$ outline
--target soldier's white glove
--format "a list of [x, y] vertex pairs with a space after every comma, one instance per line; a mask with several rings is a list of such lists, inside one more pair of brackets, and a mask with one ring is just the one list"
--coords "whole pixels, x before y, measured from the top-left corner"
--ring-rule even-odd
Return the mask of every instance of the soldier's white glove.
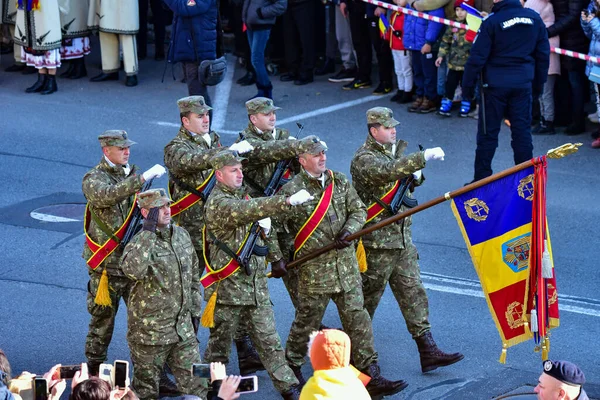
[[259, 225], [262, 229], [266, 236], [267, 235], [268, 235], [271, 229], [271, 219], [268, 217], [257, 221]]
[[144, 181], [148, 181], [151, 179], [155, 178], [159, 178], [166, 173], [166, 169], [162, 166], [158, 164], [156, 164], [142, 174]]
[[289, 204], [293, 206], [299, 205], [311, 200], [315, 199], [314, 198], [309, 192], [304, 189], [303, 189], [289, 197]]
[[246, 140], [242, 140], [241, 142], [235, 143], [229, 147], [229, 150], [233, 151], [237, 151], [239, 154], [243, 154], [251, 151], [255, 148]]
[[437, 148], [426, 149], [424, 152], [424, 157], [426, 161], [435, 160], [444, 160], [445, 154], [441, 147], [435, 147]]
[[422, 176], [422, 172], [421, 170], [417, 170], [417, 171], [413, 173], [413, 175], [414, 179], [418, 181]]

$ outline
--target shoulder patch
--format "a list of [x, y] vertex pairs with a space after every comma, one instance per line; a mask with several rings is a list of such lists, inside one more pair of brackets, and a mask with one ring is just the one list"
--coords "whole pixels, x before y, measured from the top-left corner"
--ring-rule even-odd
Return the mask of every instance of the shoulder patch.
[[510, 28], [516, 25], [522, 24], [527, 25], [533, 25], [533, 22], [534, 23], [532, 18], [524, 17], [513, 17], [513, 18], [506, 20], [502, 23], [502, 29], [505, 30]]

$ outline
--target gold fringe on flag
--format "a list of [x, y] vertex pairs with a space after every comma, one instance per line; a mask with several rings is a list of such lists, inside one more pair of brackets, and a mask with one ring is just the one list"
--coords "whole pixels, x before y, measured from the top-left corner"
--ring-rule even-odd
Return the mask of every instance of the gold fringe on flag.
[[109, 291], [108, 278], [106, 267], [104, 269], [101, 276], [96, 295], [94, 300], [95, 304], [102, 306], [107, 306], [112, 307], [112, 305]]
[[499, 360], [500, 363], [505, 364], [506, 364], [507, 350], [507, 344], [504, 343], [503, 346], [501, 354]]
[[362, 273], [366, 272], [368, 268], [366, 256], [366, 252], [363, 244], [362, 239], [360, 239], [356, 251], [356, 257], [358, 261], [359, 272]]

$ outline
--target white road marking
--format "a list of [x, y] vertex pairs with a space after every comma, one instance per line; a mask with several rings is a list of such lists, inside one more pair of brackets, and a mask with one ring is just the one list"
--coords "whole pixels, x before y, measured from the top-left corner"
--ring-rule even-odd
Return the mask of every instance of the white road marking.
[[227, 63], [227, 71], [224, 80], [215, 87], [215, 97], [212, 103], [213, 110], [212, 119], [213, 117], [212, 128], [219, 133], [224, 126], [226, 121], [227, 112], [232, 84], [233, 77], [236, 65], [231, 56]]
[[46, 214], [35, 212], [31, 212], [30, 215], [32, 218], [45, 222], [57, 223], [72, 222], [80, 222], [81, 220], [63, 217]]

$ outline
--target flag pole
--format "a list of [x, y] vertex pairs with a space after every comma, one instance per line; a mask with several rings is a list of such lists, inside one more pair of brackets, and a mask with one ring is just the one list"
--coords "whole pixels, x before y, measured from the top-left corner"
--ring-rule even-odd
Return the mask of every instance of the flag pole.
[[[465, 193], [529, 167], [534, 166], [538, 163], [538, 158], [534, 158], [480, 180], [455, 190], [416, 206], [404, 212], [397, 214], [356, 232], [348, 236], [346, 240], [351, 241], [355, 240], [365, 235], [380, 229], [424, 210], [432, 207]], [[335, 243], [331, 243], [313, 252], [291, 262], [286, 265], [286, 269], [294, 268], [329, 251], [335, 249]], [[546, 155], [550, 158], [562, 158], [570, 154], [577, 152], [582, 143], [568, 143], [548, 151]], [[270, 271], [266, 276], [271, 277]]]

